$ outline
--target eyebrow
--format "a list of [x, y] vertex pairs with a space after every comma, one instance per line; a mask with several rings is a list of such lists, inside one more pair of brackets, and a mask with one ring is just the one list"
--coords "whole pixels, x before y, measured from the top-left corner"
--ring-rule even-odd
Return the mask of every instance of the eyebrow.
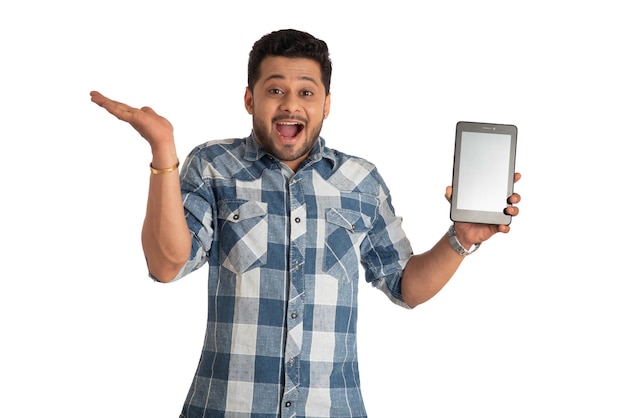
[[[287, 78], [283, 74], [279, 74], [273, 74], [269, 76], [263, 81], [266, 82], [274, 79], [283, 80]], [[297, 80], [305, 81], [309, 81], [313, 83], [317, 86], [319, 86], [319, 84], [316, 79], [311, 77], [306, 76], [302, 76]]]

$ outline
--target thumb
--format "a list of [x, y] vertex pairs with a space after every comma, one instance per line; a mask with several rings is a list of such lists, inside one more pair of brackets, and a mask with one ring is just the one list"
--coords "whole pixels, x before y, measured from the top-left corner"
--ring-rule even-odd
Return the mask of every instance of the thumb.
[[150, 107], [149, 106], [145, 106], [141, 108], [142, 111], [149, 114], [153, 115], [157, 115], [155, 111]]

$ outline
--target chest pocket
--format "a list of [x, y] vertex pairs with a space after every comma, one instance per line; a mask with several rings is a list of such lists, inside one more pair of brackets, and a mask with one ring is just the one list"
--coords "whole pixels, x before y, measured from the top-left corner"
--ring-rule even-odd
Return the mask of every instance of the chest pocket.
[[372, 220], [370, 216], [350, 209], [338, 208], [327, 208], [325, 215], [326, 224], [324, 256], [324, 272], [325, 272], [339, 279], [349, 280], [353, 277], [357, 277], [358, 273], [358, 266], [360, 257], [359, 246], [365, 237], [367, 232], [372, 228]]
[[219, 243], [219, 256], [221, 265], [235, 273], [242, 273], [256, 267], [266, 264], [267, 260], [268, 232], [267, 203], [262, 202], [234, 199], [218, 201]]

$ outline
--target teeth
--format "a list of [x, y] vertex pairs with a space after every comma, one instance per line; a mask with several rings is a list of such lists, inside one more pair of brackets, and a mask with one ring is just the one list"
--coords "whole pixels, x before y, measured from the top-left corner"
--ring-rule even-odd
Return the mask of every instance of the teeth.
[[278, 122], [278, 124], [283, 125], [301, 125], [301, 123], [295, 122]]

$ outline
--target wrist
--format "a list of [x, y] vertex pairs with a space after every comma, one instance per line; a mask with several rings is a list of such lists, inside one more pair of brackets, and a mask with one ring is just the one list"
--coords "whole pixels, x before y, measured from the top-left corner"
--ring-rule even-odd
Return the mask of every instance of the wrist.
[[167, 163], [171, 163], [177, 160], [177, 154], [176, 145], [173, 138], [169, 138], [169, 139], [156, 142], [150, 143], [150, 148], [154, 163], [160, 162], [162, 160]]
[[180, 161], [177, 155], [176, 150], [172, 148], [173, 149], [161, 150], [153, 150], [152, 155], [152, 160], [150, 166], [155, 169], [163, 169], [171, 167], [175, 165]]
[[470, 255], [476, 251], [480, 247], [481, 243], [475, 243], [467, 244], [466, 242], [462, 242], [457, 235], [453, 224], [449, 227], [448, 234], [449, 242], [452, 247], [459, 255], [464, 256]]

